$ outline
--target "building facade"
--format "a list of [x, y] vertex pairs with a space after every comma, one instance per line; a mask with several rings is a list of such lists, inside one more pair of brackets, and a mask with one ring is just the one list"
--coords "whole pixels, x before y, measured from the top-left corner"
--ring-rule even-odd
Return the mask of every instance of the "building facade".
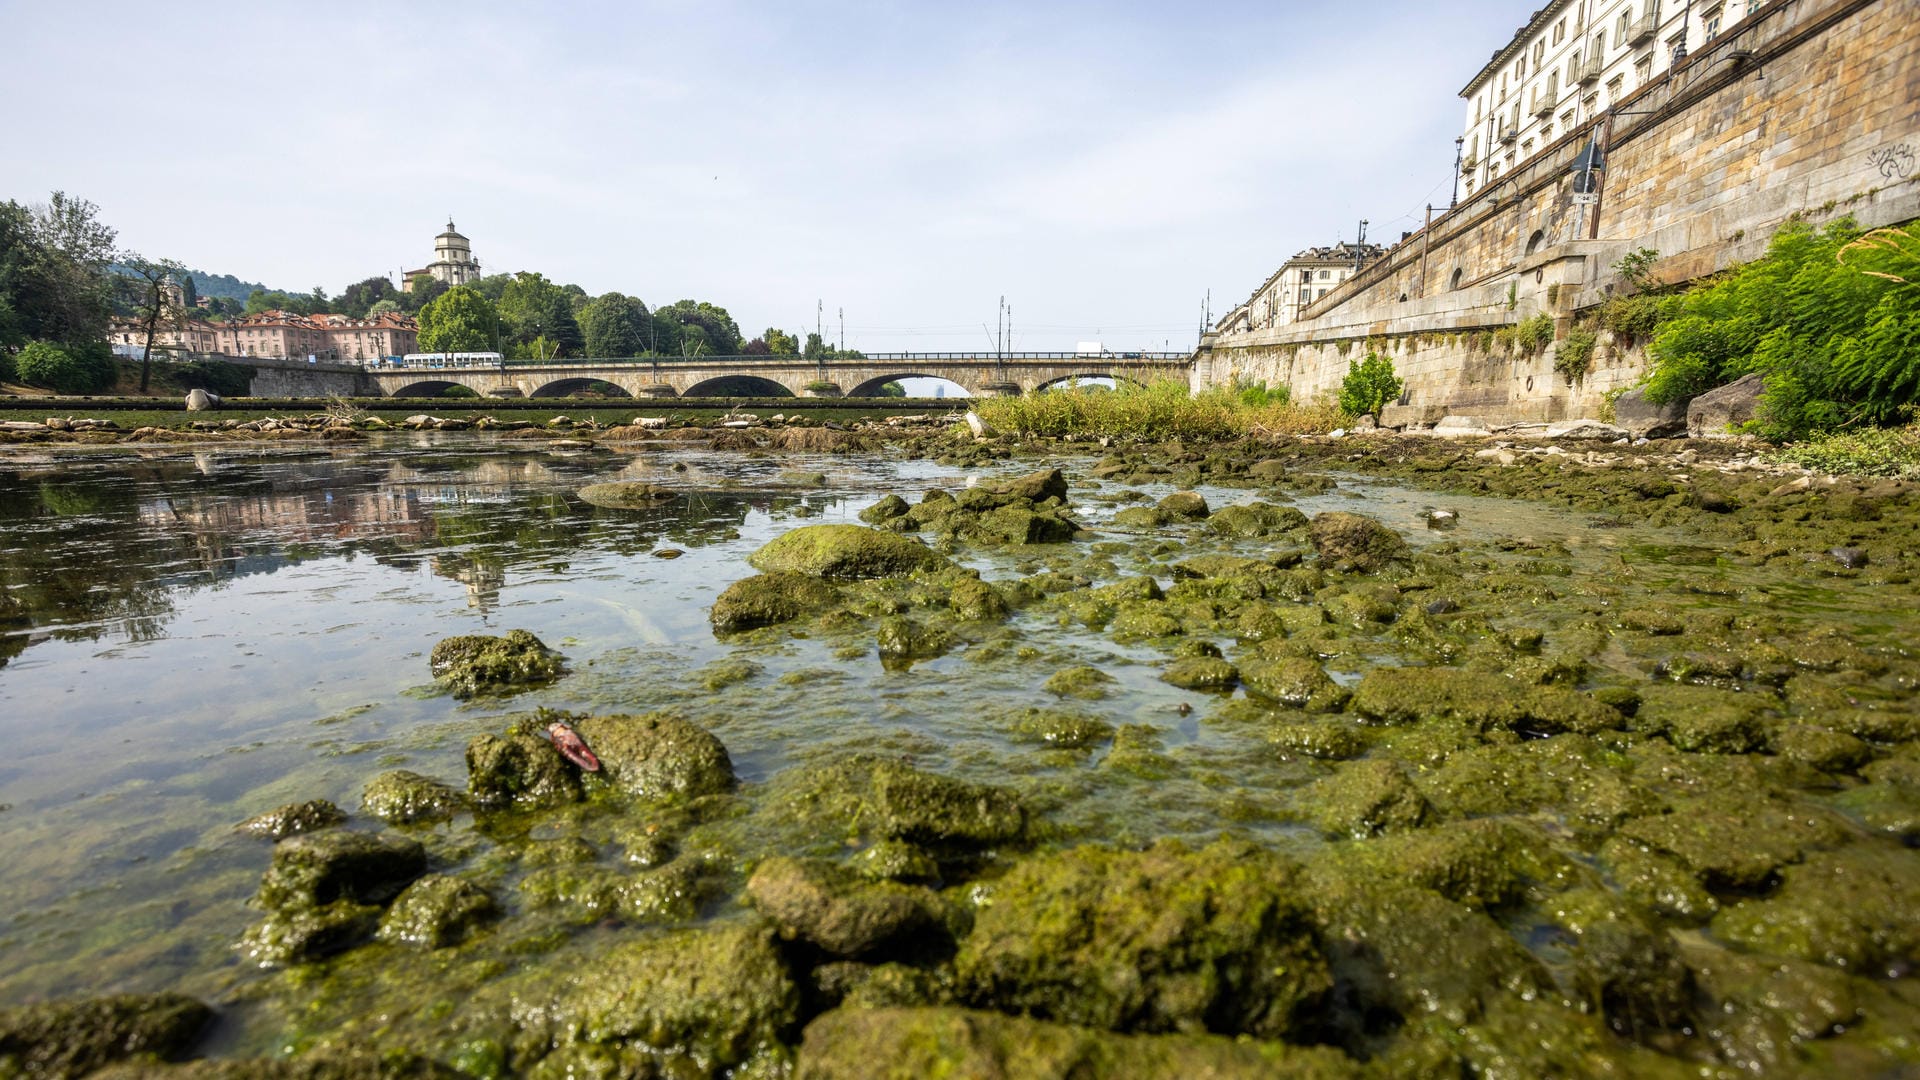
[[434, 261], [419, 269], [405, 271], [402, 275], [400, 287], [403, 292], [411, 292], [413, 280], [419, 276], [430, 276], [451, 286], [468, 284], [482, 276], [481, 264], [473, 257], [469, 239], [457, 231], [451, 218], [444, 232], [435, 237]]
[[[366, 362], [418, 351], [418, 326], [414, 319], [391, 311], [363, 320], [341, 315], [302, 315], [281, 311], [269, 311], [222, 323], [193, 320], [177, 326], [156, 328], [154, 348], [225, 356], [300, 359], [308, 357], [329, 361]], [[146, 344], [146, 326], [136, 320], [116, 320], [110, 327], [109, 342], [121, 352], [134, 352]]]
[[1217, 333], [1231, 334], [1275, 327], [1296, 321], [1303, 310], [1385, 251], [1379, 245], [1343, 242], [1330, 246], [1305, 249], [1289, 259], [1244, 303], [1229, 313], [1217, 325]]
[[1768, 0], [1554, 0], [1537, 11], [1460, 92], [1466, 104], [1460, 163], [1463, 193], [1470, 198], [1557, 141], [1586, 130], [1617, 101], [1664, 76], [1735, 24], [1765, 6]]

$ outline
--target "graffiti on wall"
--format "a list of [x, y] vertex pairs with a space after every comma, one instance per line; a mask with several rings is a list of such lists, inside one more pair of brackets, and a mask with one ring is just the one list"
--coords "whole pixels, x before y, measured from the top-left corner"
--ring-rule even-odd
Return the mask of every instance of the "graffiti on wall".
[[1900, 143], [1870, 151], [1868, 155], [1868, 164], [1873, 167], [1886, 179], [1891, 181], [1907, 178], [1913, 174], [1915, 165], [1915, 150], [1910, 144]]

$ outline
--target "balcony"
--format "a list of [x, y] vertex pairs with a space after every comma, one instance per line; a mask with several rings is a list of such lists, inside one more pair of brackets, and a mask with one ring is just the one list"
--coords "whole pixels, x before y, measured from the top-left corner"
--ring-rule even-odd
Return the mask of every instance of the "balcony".
[[1530, 111], [1535, 118], [1546, 119], [1550, 118], [1557, 105], [1554, 95], [1542, 93], [1535, 93]]
[[1591, 86], [1599, 82], [1604, 68], [1599, 57], [1588, 57], [1577, 70], [1576, 77], [1578, 85], [1585, 87]]
[[1518, 135], [1518, 131], [1516, 127], [1505, 127], [1499, 133], [1499, 141], [1503, 144], [1511, 144], [1517, 140]]
[[1463, 175], [1471, 174], [1478, 166], [1480, 162], [1477, 155], [1467, 155], [1462, 159], [1461, 166], [1461, 170]]
[[1658, 26], [1657, 16], [1647, 15], [1636, 21], [1632, 24], [1628, 32], [1627, 43], [1632, 46], [1640, 46], [1653, 39], [1657, 32]]

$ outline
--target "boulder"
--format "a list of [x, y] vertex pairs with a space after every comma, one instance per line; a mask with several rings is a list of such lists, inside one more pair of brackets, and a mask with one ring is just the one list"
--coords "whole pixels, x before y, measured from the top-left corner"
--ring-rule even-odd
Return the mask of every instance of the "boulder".
[[381, 921], [377, 935], [383, 940], [433, 949], [457, 945], [474, 930], [499, 914], [498, 907], [486, 890], [463, 879], [431, 873], [417, 880], [398, 896]]
[[1348, 512], [1334, 511], [1317, 515], [1310, 522], [1310, 540], [1323, 563], [1370, 573], [1383, 568], [1392, 561], [1407, 556], [1407, 544], [1396, 532], [1370, 517]]
[[480, 734], [469, 742], [465, 755], [469, 772], [468, 789], [474, 803], [487, 808], [519, 807], [532, 808], [577, 801], [582, 795], [578, 772], [551, 744], [532, 731], [517, 727], [503, 736]]
[[911, 948], [917, 944], [912, 939], [931, 932], [943, 938], [940, 897], [927, 887], [864, 880], [851, 869], [829, 861], [778, 856], [761, 862], [745, 885], [749, 901], [773, 921], [785, 938], [803, 940], [834, 956], [859, 958], [892, 946]]
[[42, 1078], [82, 1077], [116, 1061], [129, 1059], [175, 1061], [184, 1058], [201, 1032], [215, 1016], [212, 1009], [197, 1000], [175, 992], [152, 994], [124, 994], [52, 1002], [0, 1009], [0, 1075]]
[[362, 809], [370, 815], [393, 824], [446, 820], [465, 807], [466, 801], [462, 793], [439, 781], [408, 770], [393, 770], [374, 777], [362, 791]]
[[1658, 405], [1647, 398], [1645, 386], [1632, 388], [1617, 398], [1614, 404], [1615, 422], [1632, 437], [1654, 439], [1680, 436], [1687, 432], [1688, 399]]
[[1724, 437], [1732, 433], [1731, 429], [1752, 420], [1765, 389], [1764, 377], [1756, 372], [1741, 377], [1733, 382], [1698, 395], [1689, 402], [1686, 413], [1686, 428], [1688, 436], [1698, 438]]
[[1629, 433], [1626, 429], [1592, 419], [1572, 419], [1549, 423], [1543, 433], [1542, 438], [1553, 439], [1584, 440], [1591, 439], [1612, 440], [1629, 437]]
[[1441, 418], [1431, 429], [1431, 434], [1438, 437], [1479, 437], [1489, 435], [1490, 431], [1485, 421], [1478, 417], [1469, 416], [1450, 415]]
[[800, 573], [822, 578], [856, 580], [903, 575], [917, 571], [943, 568], [950, 565], [947, 560], [916, 539], [863, 526], [832, 524], [798, 527], [775, 538], [748, 557], [749, 564], [766, 573]]
[[345, 822], [347, 815], [329, 800], [319, 799], [280, 807], [242, 822], [237, 828], [242, 831], [276, 840], [299, 834], [336, 826]]
[[995, 433], [990, 424], [976, 412], [970, 411], [965, 414], [964, 419], [974, 437], [979, 438], [991, 438]]
[[637, 716], [615, 715], [588, 717], [575, 722], [575, 728], [602, 762], [602, 775], [627, 794], [644, 798], [694, 797], [731, 791], [736, 783], [733, 768], [725, 747], [708, 730], [663, 712]]
[[1176, 841], [1164, 841], [1137, 853], [1088, 845], [1022, 862], [991, 887], [990, 896], [954, 961], [964, 1000], [979, 1006], [1087, 1027], [1152, 1032], [1208, 1030], [1273, 1039], [1299, 1033], [1310, 1012], [1332, 985], [1306, 905], [1299, 897], [1299, 869], [1285, 858], [1243, 842], [1220, 841], [1194, 852]]
[[402, 837], [334, 829], [288, 838], [275, 846], [272, 861], [256, 895], [261, 907], [276, 909], [320, 907], [344, 900], [359, 904], [381, 904], [391, 899], [426, 871], [426, 852], [419, 842]]
[[487, 635], [465, 635], [444, 639], [430, 653], [430, 666], [434, 676], [447, 686], [456, 697], [469, 697], [485, 691], [548, 681], [564, 673], [563, 658], [528, 631], [516, 628], [503, 637]]
[[220, 406], [220, 397], [203, 389], [196, 388], [189, 391], [185, 398], [185, 407], [188, 412], [212, 411]]
[[710, 622], [716, 634], [730, 633], [785, 623], [827, 610], [840, 600], [840, 592], [836, 587], [818, 578], [801, 573], [778, 572], [753, 576], [733, 583], [716, 599], [709, 613]]
[[1199, 520], [1209, 516], [1210, 510], [1203, 496], [1193, 491], [1177, 491], [1164, 497], [1156, 504], [1157, 508], [1174, 518], [1188, 520]]

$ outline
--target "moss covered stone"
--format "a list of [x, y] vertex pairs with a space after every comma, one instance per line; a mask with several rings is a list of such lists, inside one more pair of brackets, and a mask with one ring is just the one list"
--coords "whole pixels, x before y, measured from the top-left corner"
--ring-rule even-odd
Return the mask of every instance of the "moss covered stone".
[[515, 629], [503, 637], [487, 635], [465, 635], [441, 640], [430, 654], [430, 667], [435, 677], [458, 698], [550, 681], [564, 673], [563, 656], [547, 647], [530, 631]]
[[799, 1074], [817, 1080], [871, 1080], [875, 1078], [965, 1077], [1052, 1080], [1256, 1080], [1282, 1076], [1302, 1080], [1343, 1080], [1361, 1075], [1359, 1067], [1337, 1050], [1203, 1035], [1124, 1035], [1038, 1020], [950, 1007], [847, 1008], [825, 1013], [808, 1025], [800, 1053]]
[[263, 968], [311, 962], [356, 947], [372, 938], [377, 929], [381, 912], [378, 906], [341, 900], [321, 906], [290, 907], [272, 912], [267, 918], [249, 928], [239, 943], [240, 952], [252, 963]]
[[1403, 724], [1436, 719], [1457, 719], [1482, 728], [1501, 728], [1524, 734], [1593, 733], [1621, 726], [1625, 721], [1619, 712], [1590, 696], [1564, 687], [1526, 685], [1502, 676], [1451, 668], [1420, 667], [1416, 668], [1375, 668], [1359, 681], [1350, 703], [1350, 710], [1383, 724]]
[[978, 1004], [1065, 1022], [1118, 1030], [1242, 1033], [1273, 1039], [1297, 1031], [1332, 983], [1315, 945], [1307, 909], [1297, 895], [1298, 868], [1286, 859], [1246, 844], [1222, 841], [1196, 851], [1165, 840], [1140, 853], [1088, 846], [1024, 861], [997, 883], [954, 962], [965, 999]]
[[1676, 749], [1692, 752], [1746, 754], [1765, 745], [1766, 727], [1761, 718], [1767, 704], [1754, 695], [1703, 686], [1681, 685], [1654, 685], [1644, 691], [1634, 719], [1634, 728], [1648, 734], [1664, 734]]
[[1010, 608], [1005, 597], [993, 586], [976, 578], [963, 577], [952, 585], [947, 594], [947, 602], [950, 609], [958, 618], [969, 621], [1000, 620], [1008, 616]]
[[1718, 901], [1696, 876], [1675, 858], [1626, 838], [1617, 837], [1606, 841], [1600, 852], [1601, 864], [1622, 893], [1656, 914], [1681, 923], [1702, 923], [1719, 911]]
[[1174, 686], [1189, 690], [1230, 691], [1239, 681], [1239, 673], [1234, 665], [1218, 657], [1192, 656], [1176, 660], [1161, 672], [1160, 679]]
[[825, 860], [776, 857], [761, 861], [748, 880], [745, 893], [755, 908], [767, 915], [786, 938], [803, 940], [834, 956], [861, 957], [880, 952], [912, 953], [952, 945], [944, 902], [931, 889], [885, 881], [867, 881], [847, 866]]
[[601, 775], [626, 794], [650, 799], [695, 797], [730, 792], [736, 783], [732, 764], [724, 745], [707, 730], [669, 713], [658, 712], [641, 715], [612, 715], [578, 719], [573, 726], [602, 762]]
[[1497, 909], [1520, 903], [1536, 893], [1557, 892], [1582, 876], [1576, 865], [1536, 828], [1500, 818], [1455, 822], [1342, 847], [1337, 854], [1376, 875], [1396, 877], [1432, 891], [1475, 910]]
[[1240, 677], [1250, 691], [1285, 706], [1312, 712], [1337, 712], [1346, 702], [1350, 693], [1331, 679], [1317, 662], [1303, 658], [1258, 656], [1241, 661], [1239, 668]]
[[1679, 1029], [1692, 1022], [1694, 990], [1691, 973], [1681, 961], [1672, 934], [1632, 900], [1592, 885], [1558, 894], [1540, 907], [1550, 924], [1562, 932], [1573, 988], [1578, 997], [1598, 1008], [1617, 1032], [1637, 1036], [1647, 1029]]
[[1170, 514], [1156, 507], [1147, 507], [1136, 506], [1125, 508], [1116, 513], [1111, 520], [1113, 526], [1119, 530], [1149, 531], [1160, 528], [1171, 523], [1175, 520]]
[[1222, 536], [1246, 539], [1270, 537], [1305, 527], [1308, 523], [1307, 517], [1296, 508], [1261, 502], [1247, 504], [1236, 504], [1223, 507], [1209, 516], [1207, 527], [1209, 531]]
[[584, 501], [592, 505], [616, 509], [648, 509], [660, 506], [674, 498], [676, 494], [672, 489], [646, 482], [626, 481], [616, 481], [590, 485], [582, 488], [576, 493]]
[[781, 572], [757, 575], [734, 582], [717, 597], [709, 612], [709, 621], [716, 633], [731, 633], [790, 622], [827, 611], [841, 601], [841, 592], [831, 584], [807, 574]]
[[346, 814], [336, 805], [328, 800], [317, 799], [283, 806], [249, 819], [236, 827], [241, 831], [278, 840], [291, 836], [340, 825], [346, 821]]
[[522, 725], [513, 726], [503, 737], [485, 734], [474, 737], [468, 744], [465, 756], [469, 772], [468, 789], [474, 803], [487, 808], [519, 807], [532, 808], [552, 806], [580, 800], [582, 793], [578, 769], [567, 762], [549, 742]]
[[1161, 498], [1156, 505], [1157, 509], [1176, 519], [1189, 521], [1205, 519], [1211, 512], [1204, 497], [1194, 491], [1178, 491]]
[[747, 558], [751, 565], [766, 573], [796, 573], [831, 579], [856, 580], [906, 575], [913, 572], [940, 569], [950, 565], [947, 560], [913, 538], [858, 525], [810, 525], [788, 531], [764, 545]]
[[0, 1009], [0, 1075], [65, 1080], [82, 1077], [115, 1062], [175, 1061], [185, 1056], [214, 1016], [213, 1010], [197, 1000], [178, 993], [121, 994]]
[[1287, 755], [1320, 759], [1337, 760], [1359, 757], [1366, 752], [1368, 744], [1362, 734], [1346, 723], [1335, 720], [1305, 720], [1272, 724], [1268, 734], [1269, 741]]
[[499, 914], [498, 906], [486, 890], [464, 879], [438, 874], [429, 874], [415, 881], [395, 899], [381, 920], [377, 935], [384, 940], [434, 949], [457, 945], [475, 930]]
[[1308, 786], [1301, 797], [1313, 822], [1328, 836], [1363, 838], [1391, 831], [1417, 828], [1428, 821], [1433, 810], [1399, 764], [1380, 758], [1344, 763], [1333, 775]]
[[955, 642], [953, 636], [935, 626], [901, 616], [891, 616], [881, 620], [876, 632], [876, 647], [881, 657], [896, 660], [930, 659], [940, 656], [951, 650]]
[[466, 799], [461, 792], [437, 780], [406, 770], [393, 770], [377, 776], [368, 782], [362, 792], [362, 810], [370, 815], [393, 824], [446, 820], [465, 807]]
[[1061, 697], [1070, 697], [1096, 701], [1107, 696], [1108, 690], [1116, 681], [1113, 677], [1089, 665], [1078, 665], [1055, 672], [1043, 683], [1043, 690]]
[[391, 899], [426, 870], [426, 852], [420, 843], [405, 837], [338, 830], [330, 830], [288, 838], [275, 846], [271, 863], [256, 894], [259, 905], [271, 909], [315, 908], [343, 900], [364, 904], [381, 904]]
[[1720, 791], [1705, 795], [1673, 800], [1671, 813], [1634, 818], [1623, 823], [1617, 835], [1650, 851], [1663, 853], [1675, 859], [1710, 890], [1749, 891], [1766, 888], [1785, 865], [1798, 861], [1808, 852], [1845, 843], [1849, 838], [1849, 828], [1832, 813], [1788, 797], [1748, 791]]
[[1908, 852], [1893, 845], [1864, 842], [1841, 849], [1811, 853], [1802, 864], [1783, 868], [1783, 886], [1770, 897], [1745, 899], [1724, 909], [1713, 919], [1712, 930], [1718, 939], [1751, 951], [1825, 964], [1865, 975], [1892, 975], [1920, 962], [1920, 909], [1913, 900], [1920, 895], [1920, 867]]
[[909, 513], [910, 505], [898, 495], [889, 494], [864, 510], [859, 515], [861, 520], [871, 525], [879, 525], [895, 518], [901, 517]]
[[1010, 714], [1005, 721], [1011, 734], [1017, 739], [1070, 749], [1085, 749], [1104, 743], [1113, 736], [1113, 725], [1096, 716], [1076, 710], [1059, 708], [1032, 707]]
[[1333, 568], [1370, 573], [1379, 571], [1395, 560], [1407, 557], [1408, 550], [1405, 540], [1395, 531], [1367, 516], [1348, 512], [1334, 511], [1317, 515], [1310, 521], [1309, 538], [1323, 565]]
[[1700, 1030], [1730, 1066], [1755, 1074], [1775, 1074], [1808, 1063], [1802, 1055], [1807, 1044], [1838, 1034], [1857, 1022], [1863, 1011], [1849, 976], [1830, 967], [1777, 957], [1747, 955], [1703, 944], [1684, 947], [1682, 954], [1707, 1004], [1701, 1015]]

